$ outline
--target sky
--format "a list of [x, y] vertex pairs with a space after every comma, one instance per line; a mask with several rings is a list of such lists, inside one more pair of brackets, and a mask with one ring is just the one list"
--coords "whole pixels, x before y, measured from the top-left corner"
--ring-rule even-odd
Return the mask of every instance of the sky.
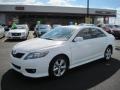
[[[61, 6], [65, 6], [80, 7], [86, 7], [86, 4], [87, 0], [0, 0], [0, 4], [25, 4], [40, 5], [46, 5]], [[90, 7], [93, 8], [109, 8], [107, 9], [111, 8], [109, 9], [115, 9], [120, 8], [120, 0], [89, 0], [90, 2]]]

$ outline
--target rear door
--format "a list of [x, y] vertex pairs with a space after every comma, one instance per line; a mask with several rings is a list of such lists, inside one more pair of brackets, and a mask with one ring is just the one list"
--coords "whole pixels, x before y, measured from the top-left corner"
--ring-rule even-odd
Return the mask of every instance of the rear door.
[[104, 52], [106, 48], [106, 45], [107, 41], [106, 43], [107, 39], [106, 36], [102, 31], [97, 28], [86, 28], [82, 30], [77, 34], [76, 38], [77, 37], [83, 37], [84, 40], [80, 42], [73, 42], [71, 43], [72, 59], [72, 63], [75, 64], [84, 63], [84, 62], [89, 60], [92, 59], [98, 58], [103, 56], [104, 54]]
[[106, 36], [100, 29], [96, 28], [90, 28], [91, 36], [92, 37], [91, 40], [92, 44], [94, 48], [93, 49], [94, 53], [93, 51], [93, 56], [96, 57], [103, 56], [104, 54], [105, 48], [106, 50], [107, 41], [107, 37]]

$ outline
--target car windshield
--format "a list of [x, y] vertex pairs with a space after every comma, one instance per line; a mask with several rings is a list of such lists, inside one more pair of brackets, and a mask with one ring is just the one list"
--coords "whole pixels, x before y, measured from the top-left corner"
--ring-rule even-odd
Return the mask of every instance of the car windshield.
[[25, 29], [25, 26], [17, 26], [17, 29]]
[[51, 29], [50, 25], [41, 25], [37, 26], [37, 29], [35, 30], [41, 31], [45, 31], [46, 32]]
[[60, 28], [56, 28], [51, 31], [47, 33], [40, 37], [43, 39], [54, 40], [55, 40], [58, 41], [56, 40], [61, 41], [65, 41], [69, 40], [71, 36], [72, 36], [75, 31], [74, 29], [62, 27], [58, 27]]
[[16, 30], [17, 29], [22, 30], [20, 29], [25, 29], [25, 26], [21, 25], [17, 25], [13, 28], [10, 29], [15, 29]]

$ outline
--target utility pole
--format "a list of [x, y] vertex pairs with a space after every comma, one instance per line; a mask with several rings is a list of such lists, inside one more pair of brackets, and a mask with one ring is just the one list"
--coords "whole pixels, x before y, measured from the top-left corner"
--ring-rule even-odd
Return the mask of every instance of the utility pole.
[[89, 19], [89, 0], [87, 0], [87, 16]]
[[89, 12], [89, 0], [87, 0], [87, 4], [86, 13], [85, 22], [89, 24], [90, 23], [90, 19], [89, 15], [90, 17]]

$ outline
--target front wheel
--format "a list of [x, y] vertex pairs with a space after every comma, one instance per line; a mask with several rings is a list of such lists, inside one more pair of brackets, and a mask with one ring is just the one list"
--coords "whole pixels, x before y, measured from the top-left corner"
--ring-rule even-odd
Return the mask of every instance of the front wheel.
[[62, 77], [65, 73], [67, 71], [68, 67], [67, 59], [63, 57], [56, 57], [58, 58], [54, 58], [50, 64], [49, 71], [49, 75], [54, 78], [57, 78]]
[[110, 60], [112, 55], [112, 49], [113, 48], [109, 47], [105, 50], [104, 57], [105, 60]]

